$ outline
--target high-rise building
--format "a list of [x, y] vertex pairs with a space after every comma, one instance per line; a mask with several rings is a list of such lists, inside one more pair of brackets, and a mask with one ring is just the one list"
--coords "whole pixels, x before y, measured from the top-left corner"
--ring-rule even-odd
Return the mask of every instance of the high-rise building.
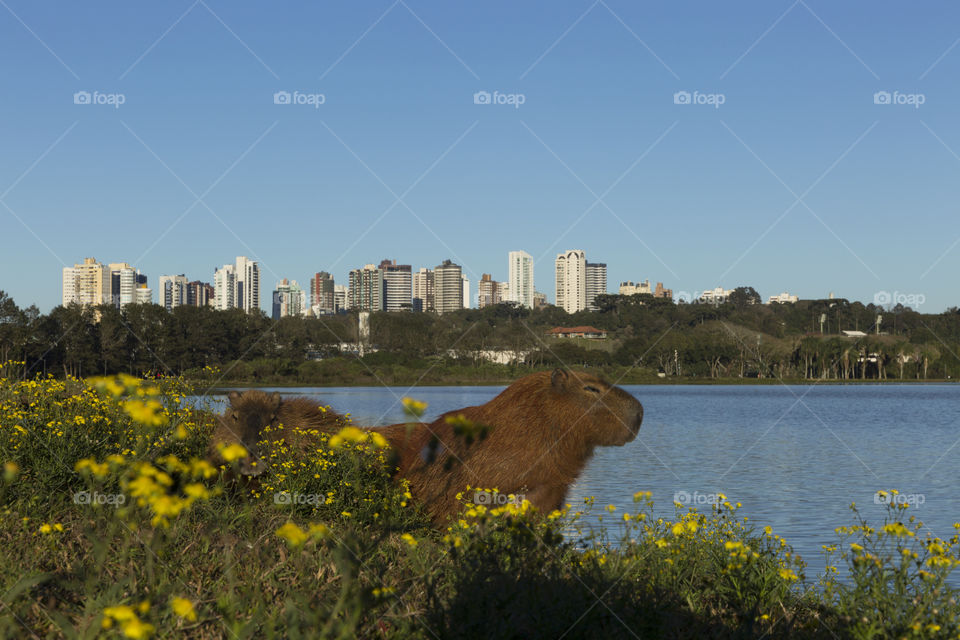
[[310, 281], [310, 301], [311, 309], [314, 315], [332, 314], [337, 311], [334, 294], [335, 281], [332, 275], [324, 271], [315, 274]]
[[111, 303], [112, 279], [110, 270], [104, 265], [97, 262], [95, 258], [85, 258], [83, 264], [76, 264], [72, 267], [63, 267], [62, 292], [62, 304], [66, 306], [72, 303], [83, 305], [98, 305]]
[[664, 298], [673, 299], [673, 294], [672, 289], [666, 289], [661, 282], [657, 282], [654, 293], [654, 298]]
[[494, 281], [489, 274], [483, 274], [479, 282], [478, 280], [478, 308], [482, 308], [501, 303], [507, 299], [505, 295], [509, 287], [506, 282], [502, 282]]
[[533, 307], [535, 309], [539, 309], [547, 306], [547, 297], [545, 293], [539, 292], [534, 292], [533, 299], [534, 304]]
[[348, 307], [353, 310], [366, 311], [384, 311], [384, 272], [371, 263], [360, 269], [354, 269], [349, 272]]
[[458, 310], [463, 308], [464, 292], [464, 281], [461, 266], [453, 263], [448, 259], [434, 269], [435, 309], [439, 314]]
[[260, 276], [258, 263], [243, 256], [237, 256], [236, 261], [236, 299], [235, 306], [249, 313], [260, 310]]
[[334, 285], [334, 291], [333, 295], [334, 299], [334, 309], [337, 314], [348, 309], [347, 303], [348, 297], [348, 287], [345, 285]]
[[306, 293], [299, 285], [296, 281], [290, 281], [283, 279], [277, 286], [273, 292], [272, 317], [276, 320], [284, 317], [293, 316], [303, 316], [306, 310]]
[[594, 263], [586, 262], [585, 276], [586, 308], [591, 311], [596, 311], [595, 299], [598, 295], [607, 294], [607, 265], [604, 263]]
[[188, 281], [185, 275], [160, 276], [158, 279], [158, 288], [159, 302], [168, 312], [187, 303], [187, 289]]
[[260, 311], [260, 273], [258, 263], [243, 256], [237, 256], [235, 264], [227, 264], [215, 271], [214, 285], [215, 295], [215, 308], [219, 310], [225, 310], [238, 307], [248, 313]]
[[214, 305], [215, 301], [215, 289], [211, 284], [198, 281], [192, 281], [187, 284], [187, 297], [186, 304], [189, 306], [202, 307]]
[[152, 304], [152, 290], [144, 284], [138, 286], [134, 295], [134, 304]]
[[[109, 267], [111, 275], [111, 301], [114, 306], [118, 308], [122, 308], [135, 302], [135, 290], [138, 285], [138, 281], [141, 274], [130, 265], [126, 263], [110, 263]], [[146, 284], [146, 277], [143, 275], [143, 284]]]
[[227, 264], [215, 270], [214, 282], [215, 294], [215, 301], [214, 305], [217, 310], [228, 310], [236, 307], [236, 266], [232, 264]]
[[569, 313], [575, 313], [586, 309], [586, 263], [585, 252], [581, 250], [570, 250], [564, 253], [558, 254], [555, 262], [556, 280], [556, 305]]
[[508, 276], [509, 300], [518, 303], [524, 307], [533, 308], [534, 282], [534, 268], [532, 256], [524, 251], [511, 251], [508, 255]]
[[410, 265], [398, 265], [395, 260], [383, 260], [380, 264], [380, 269], [383, 273], [384, 283], [385, 310], [391, 312], [412, 310], [412, 273]]
[[417, 312], [427, 312], [435, 310], [435, 283], [433, 270], [426, 268], [421, 268], [419, 271], [412, 274], [412, 309]]
[[465, 274], [461, 274], [462, 288], [462, 308], [471, 308], [472, 306], [470, 296], [470, 284], [468, 279]]
[[643, 280], [645, 281], [635, 283], [631, 281], [620, 282], [618, 289], [619, 295], [628, 296], [642, 294], [653, 294], [649, 280]]

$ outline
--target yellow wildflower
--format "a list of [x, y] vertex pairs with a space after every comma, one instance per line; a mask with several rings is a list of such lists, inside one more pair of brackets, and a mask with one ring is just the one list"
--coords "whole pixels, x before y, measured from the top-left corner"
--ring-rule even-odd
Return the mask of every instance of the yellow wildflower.
[[192, 602], [184, 598], [176, 597], [171, 600], [171, 608], [176, 615], [189, 621], [197, 621], [197, 615]]
[[402, 402], [405, 413], [415, 417], [419, 417], [423, 415], [428, 405], [424, 402], [418, 401], [408, 397], [403, 397]]
[[298, 526], [292, 522], [288, 522], [275, 531], [275, 535], [286, 540], [291, 547], [300, 547], [307, 539], [307, 534]]
[[222, 445], [218, 446], [219, 453], [224, 460], [229, 463], [239, 459], [248, 457], [249, 454], [245, 448], [239, 444], [233, 443], [225, 446]]

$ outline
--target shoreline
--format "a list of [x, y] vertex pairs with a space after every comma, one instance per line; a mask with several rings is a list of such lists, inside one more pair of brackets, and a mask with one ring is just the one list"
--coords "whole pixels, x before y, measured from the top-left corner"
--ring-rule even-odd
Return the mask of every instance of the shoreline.
[[[778, 379], [774, 378], [752, 379], [727, 378], [723, 379], [658, 379], [653, 380], [617, 382], [617, 386], [763, 386], [778, 385], [801, 386], [932, 386], [957, 385], [959, 381], [952, 379], [902, 380], [836, 380]], [[394, 387], [462, 387], [507, 386], [519, 378], [497, 380], [471, 380], [457, 379], [446, 381], [412, 382], [392, 381], [388, 383], [380, 383], [360, 384], [353, 382], [283, 382], [236, 381], [220, 382], [208, 389], [213, 392], [226, 391], [241, 388], [259, 389], [264, 388], [367, 388]], [[203, 386], [196, 381], [190, 381], [198, 386]]]

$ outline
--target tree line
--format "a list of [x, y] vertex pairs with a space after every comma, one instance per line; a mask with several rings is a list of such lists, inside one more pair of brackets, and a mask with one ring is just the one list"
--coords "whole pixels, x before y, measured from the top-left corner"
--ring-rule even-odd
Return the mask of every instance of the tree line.
[[[401, 367], [424, 368], [442, 363], [481, 368], [496, 354], [514, 369], [566, 365], [629, 369], [663, 377], [703, 378], [882, 379], [942, 379], [960, 377], [960, 312], [956, 307], [939, 314], [922, 314], [903, 306], [887, 309], [841, 299], [799, 301], [792, 304], [761, 305], [754, 289], [742, 287], [723, 304], [680, 304], [643, 294], [631, 296], [607, 295], [597, 297], [598, 311], [571, 314], [551, 305], [534, 311], [508, 303], [438, 315], [430, 313], [371, 313], [369, 337], [360, 350], [357, 313], [273, 320], [262, 314], [183, 306], [169, 312], [157, 305], [130, 305], [121, 310], [108, 305], [98, 307], [60, 306], [43, 315], [34, 307], [22, 309], [0, 290], [0, 361], [19, 361], [16, 375], [50, 374], [83, 376], [116, 373], [201, 376], [211, 368], [231, 368], [233, 380], [309, 379], [319, 362], [354, 361], [367, 368]], [[555, 327], [587, 325], [608, 332], [607, 340], [577, 340], [547, 337], [546, 331]], [[841, 329], [858, 329], [868, 335], [858, 338], [842, 337]]]

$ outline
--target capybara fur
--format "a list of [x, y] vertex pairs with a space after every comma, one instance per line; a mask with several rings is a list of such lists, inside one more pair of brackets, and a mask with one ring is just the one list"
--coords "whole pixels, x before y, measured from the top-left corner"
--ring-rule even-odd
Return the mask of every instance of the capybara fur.
[[[410, 481], [410, 491], [436, 525], [441, 526], [462, 507], [455, 497], [461, 491], [467, 499], [477, 500], [465, 488], [497, 489], [500, 494], [522, 495], [543, 513], [561, 508], [570, 485], [577, 479], [596, 446], [621, 446], [634, 439], [639, 430], [643, 415], [642, 404], [625, 391], [589, 374], [558, 370], [535, 373], [518, 380], [486, 404], [447, 412], [429, 424], [418, 425], [408, 434], [407, 424], [392, 425], [380, 431], [399, 453], [398, 475]], [[468, 443], [447, 420], [458, 416], [488, 428], [486, 437]]]
[[233, 391], [228, 394], [230, 405], [223, 416], [218, 416], [217, 426], [211, 438], [207, 456], [218, 465], [224, 464], [218, 450], [221, 445], [234, 443], [241, 444], [250, 455], [239, 462], [239, 473], [245, 476], [256, 476], [264, 471], [268, 462], [262, 459], [261, 442], [274, 443], [282, 439], [286, 445], [301, 452], [317, 445], [318, 438], [311, 437], [311, 431], [334, 433], [349, 423], [344, 416], [309, 399], [301, 397], [283, 399], [279, 393], [268, 394], [258, 390], [250, 390], [243, 393]]

